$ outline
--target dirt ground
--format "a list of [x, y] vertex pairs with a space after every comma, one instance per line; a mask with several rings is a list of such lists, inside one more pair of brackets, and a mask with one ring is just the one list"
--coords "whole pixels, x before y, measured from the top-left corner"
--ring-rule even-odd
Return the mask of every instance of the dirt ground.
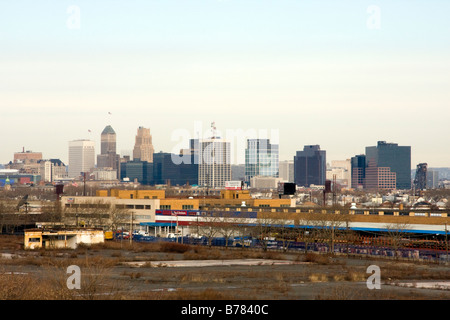
[[[429, 264], [391, 260], [369, 259], [360, 257], [332, 256], [298, 253], [264, 252], [245, 249], [225, 249], [185, 246], [118, 242], [90, 247], [83, 246], [75, 250], [40, 250], [26, 251], [21, 248], [21, 238], [0, 237], [0, 298], [8, 300], [51, 299], [176, 300], [381, 300], [449, 300], [450, 268], [443, 264]], [[77, 290], [67, 290], [67, 279], [71, 274], [66, 271], [69, 265], [79, 266], [81, 273], [81, 288]], [[371, 264], [379, 267], [381, 278], [381, 289], [369, 289], [366, 282], [372, 274], [366, 271]], [[33, 290], [27, 290], [17, 293], [17, 288], [31, 285]], [[178, 260], [183, 266], [173, 266]], [[434, 282], [440, 286], [429, 288]], [[425, 281], [428, 288], [421, 287]]]

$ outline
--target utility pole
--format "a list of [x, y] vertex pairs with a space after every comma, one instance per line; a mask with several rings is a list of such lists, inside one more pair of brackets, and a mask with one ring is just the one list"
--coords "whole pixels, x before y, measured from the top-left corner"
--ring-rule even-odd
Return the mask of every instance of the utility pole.
[[129, 236], [130, 245], [132, 243], [132, 239], [133, 227], [133, 212], [131, 211], [130, 227]]
[[448, 236], [447, 227], [447, 223], [445, 223], [445, 235], [446, 251], [446, 262], [448, 263], [449, 258], [448, 255]]

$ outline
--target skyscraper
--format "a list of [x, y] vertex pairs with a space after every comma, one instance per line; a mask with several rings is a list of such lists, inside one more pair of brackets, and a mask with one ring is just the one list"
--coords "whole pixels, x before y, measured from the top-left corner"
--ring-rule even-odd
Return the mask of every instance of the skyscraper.
[[303, 151], [297, 151], [296, 156], [294, 156], [294, 181], [297, 186], [301, 186], [308, 187], [311, 185], [325, 185], [326, 173], [326, 150], [320, 150], [320, 145], [305, 145]]
[[355, 155], [357, 156], [351, 158], [351, 187], [355, 189], [362, 189], [364, 188], [366, 172], [366, 156], [364, 155]]
[[154, 150], [152, 143], [152, 137], [150, 133], [150, 129], [142, 127], [139, 127], [137, 133], [135, 140], [135, 145], [133, 151], [133, 159], [138, 159], [141, 161], [146, 161], [152, 164], [153, 160], [153, 156]]
[[194, 161], [188, 161], [188, 163], [174, 163], [173, 158], [180, 156], [169, 153], [165, 153], [161, 152], [159, 153], [155, 153], [153, 159], [153, 176], [154, 184], [163, 184], [180, 185], [184, 185], [188, 184], [193, 185], [198, 183], [198, 164], [194, 163]]
[[199, 169], [198, 184], [203, 187], [213, 188], [225, 186], [225, 182], [231, 180], [230, 143], [223, 139], [213, 137], [210, 139], [199, 140]]
[[97, 155], [97, 168], [109, 168], [116, 171], [116, 178], [120, 177], [119, 171], [120, 169], [119, 162], [120, 164], [120, 156], [116, 152], [116, 134], [112, 127], [109, 125], [104, 128], [101, 134], [101, 154]]
[[371, 161], [374, 166], [382, 168], [390, 168], [390, 171], [396, 173], [396, 189], [402, 189], [407, 190], [411, 189], [411, 146], [398, 146], [398, 144], [392, 143], [387, 143], [384, 141], [378, 141], [377, 146], [366, 147], [366, 168]]
[[68, 174], [69, 178], [77, 178], [84, 172], [90, 172], [95, 166], [95, 142], [90, 140], [75, 140], [69, 142], [69, 165]]
[[271, 177], [279, 177], [279, 146], [276, 144], [270, 144], [270, 139], [247, 139], [247, 147], [245, 151], [245, 179], [248, 183], [251, 178], [256, 176]]

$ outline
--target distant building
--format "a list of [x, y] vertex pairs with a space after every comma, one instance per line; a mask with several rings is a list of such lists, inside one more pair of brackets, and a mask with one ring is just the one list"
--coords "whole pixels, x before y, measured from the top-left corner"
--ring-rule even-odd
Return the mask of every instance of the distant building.
[[90, 140], [75, 140], [69, 142], [69, 163], [68, 178], [78, 178], [85, 172], [90, 172], [95, 166], [95, 142]]
[[327, 169], [326, 178], [328, 180], [332, 181], [336, 178], [336, 183], [342, 186], [343, 187], [351, 187], [351, 160], [349, 159], [347, 160], [332, 160], [330, 168]]
[[308, 145], [304, 147], [303, 151], [297, 151], [296, 155], [294, 158], [294, 179], [297, 186], [301, 186], [308, 187], [311, 185], [325, 185], [326, 173], [326, 150], [321, 150], [319, 145]]
[[116, 172], [116, 177], [113, 179], [117, 179], [120, 175], [119, 170], [120, 172], [120, 156], [116, 152], [116, 134], [112, 127], [109, 125], [104, 128], [101, 134], [101, 153], [97, 157], [97, 168], [102, 169], [111, 169], [106, 171], [111, 171], [111, 170]]
[[42, 152], [37, 152], [27, 151], [23, 150], [22, 152], [18, 152], [14, 153], [14, 160], [10, 162], [6, 165], [6, 168], [16, 170], [23, 174], [39, 174], [39, 161], [42, 160]]
[[279, 146], [276, 144], [271, 144], [269, 139], [247, 139], [247, 147], [245, 150], [245, 179], [248, 183], [253, 176], [271, 177], [279, 177]]
[[153, 177], [153, 164], [146, 161], [134, 160], [133, 161], [123, 162], [121, 163], [120, 176], [121, 180], [128, 178], [130, 182], [137, 182], [141, 184], [148, 185], [154, 184]]
[[46, 160], [38, 160], [39, 166], [39, 174], [41, 177], [41, 181], [48, 182], [53, 182], [59, 179], [64, 179], [68, 177], [67, 168], [61, 160], [57, 159], [50, 159]]
[[365, 181], [364, 188], [371, 190], [391, 190], [396, 189], [396, 172], [391, 172], [391, 168], [387, 167], [378, 167], [373, 159], [371, 160], [365, 170]]
[[429, 189], [435, 189], [439, 187], [439, 171], [431, 169], [428, 169], [427, 171], [427, 175], [426, 188]]
[[366, 156], [364, 155], [355, 155], [357, 156], [351, 158], [351, 187], [355, 189], [363, 189], [364, 187], [366, 171]]
[[260, 176], [255, 176], [251, 178], [250, 183], [251, 188], [260, 189], [278, 189], [278, 185], [281, 181], [282, 183], [281, 178], [272, 177]]
[[427, 163], [421, 163], [417, 165], [416, 172], [414, 180], [414, 188], [417, 190], [425, 190], [427, 187]]
[[154, 148], [152, 142], [152, 137], [150, 133], [150, 129], [142, 127], [139, 127], [137, 133], [135, 140], [135, 143], [133, 151], [133, 159], [144, 161], [151, 163], [153, 162], [153, 158]]
[[282, 181], [283, 182], [294, 182], [294, 161], [292, 160], [285, 160], [279, 162], [279, 177]]
[[27, 151], [23, 150], [22, 152], [18, 152], [14, 153], [14, 163], [23, 162], [29, 161], [37, 163], [39, 161], [37, 160], [42, 160], [42, 154], [41, 152], [37, 152]]
[[[199, 166], [192, 158], [188, 161], [180, 163], [172, 161], [175, 159], [182, 156], [174, 154], [161, 152], [153, 154], [153, 183], [156, 184], [185, 185], [190, 184], [188, 185], [198, 184], [198, 171]], [[193, 157], [193, 155], [184, 155], [187, 156]]]
[[245, 179], [245, 164], [238, 164], [236, 165], [231, 165], [231, 180], [234, 181], [244, 181]]
[[366, 168], [371, 161], [374, 166], [381, 168], [390, 168], [390, 171], [396, 174], [396, 189], [400, 189], [407, 190], [411, 189], [411, 146], [400, 146], [394, 143], [387, 143], [384, 141], [378, 141], [377, 146], [366, 147]]
[[217, 188], [221, 188], [225, 187], [225, 182], [231, 180], [230, 145], [229, 141], [216, 137], [199, 141], [199, 170], [198, 183], [200, 187]]

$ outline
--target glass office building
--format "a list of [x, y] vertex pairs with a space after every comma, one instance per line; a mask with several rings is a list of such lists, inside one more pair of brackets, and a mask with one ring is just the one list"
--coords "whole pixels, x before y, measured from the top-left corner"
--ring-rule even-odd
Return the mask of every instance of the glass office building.
[[370, 162], [375, 164], [374, 165], [380, 168], [390, 168], [390, 171], [396, 173], [396, 189], [400, 189], [407, 190], [411, 189], [411, 146], [400, 146], [394, 143], [387, 143], [384, 141], [378, 141], [377, 146], [366, 147], [366, 168]]
[[276, 144], [271, 144], [269, 139], [247, 139], [247, 147], [245, 151], [245, 179], [248, 183], [251, 178], [256, 176], [271, 177], [279, 177], [279, 146]]
[[320, 145], [308, 145], [304, 147], [303, 151], [297, 151], [296, 156], [294, 156], [294, 181], [297, 186], [301, 186], [308, 187], [311, 185], [325, 185], [326, 175], [326, 150], [320, 150]]

